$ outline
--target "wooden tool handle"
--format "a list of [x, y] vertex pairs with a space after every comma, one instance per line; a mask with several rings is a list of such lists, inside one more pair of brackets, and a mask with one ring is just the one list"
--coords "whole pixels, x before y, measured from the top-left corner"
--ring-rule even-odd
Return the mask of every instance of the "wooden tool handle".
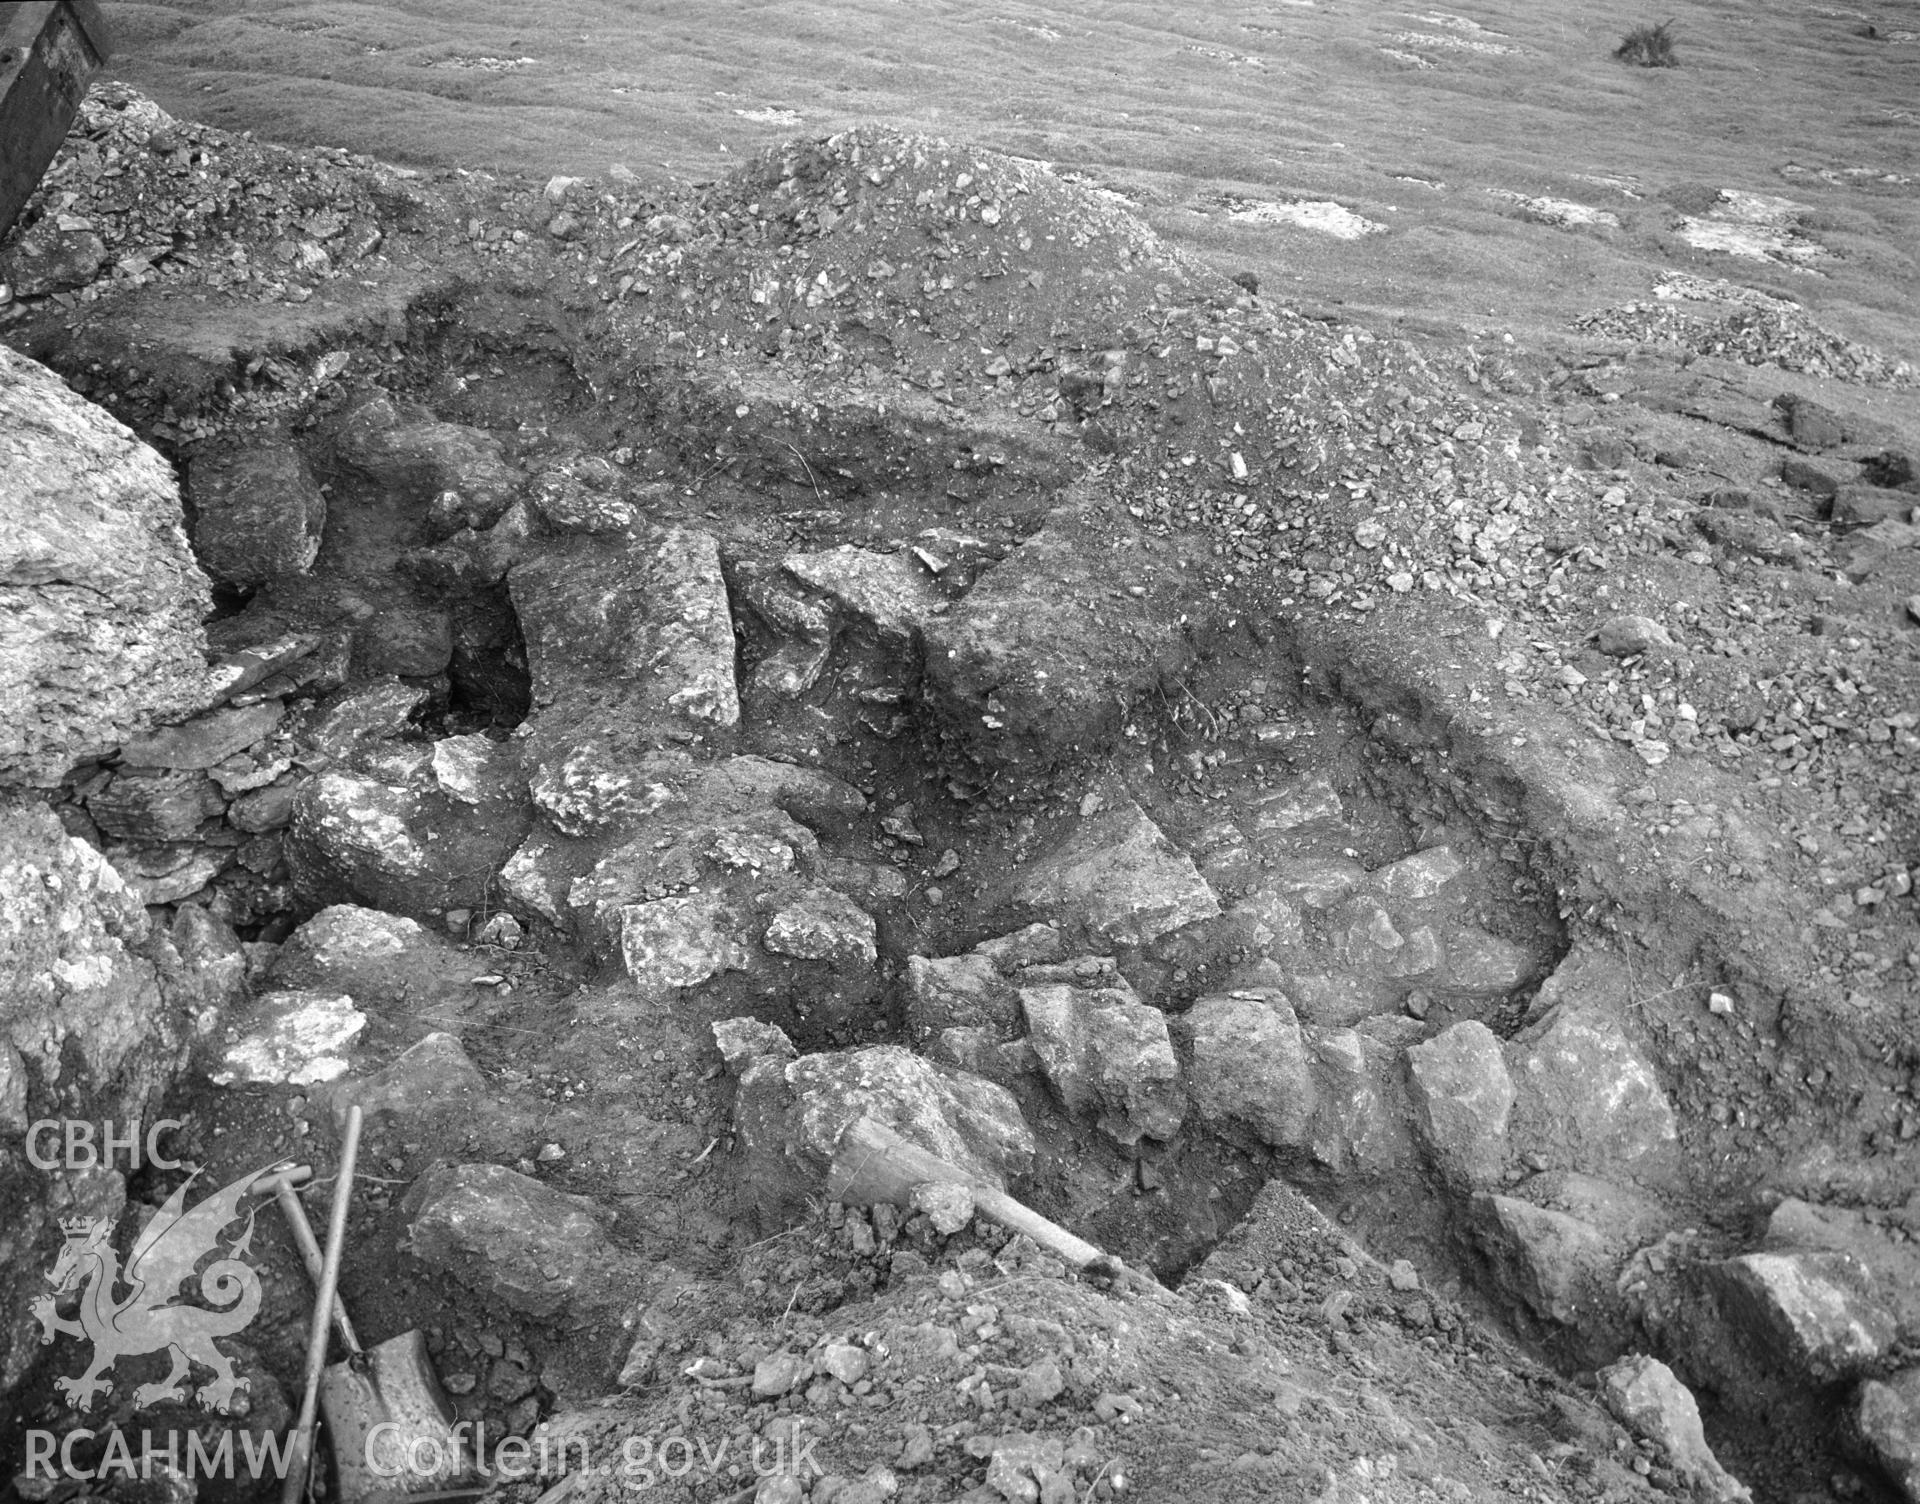
[[[285, 1217], [300, 1252], [310, 1280], [318, 1287], [323, 1271], [323, 1254], [294, 1186], [311, 1178], [311, 1170], [303, 1165], [270, 1179], [259, 1183], [257, 1189], [272, 1192]], [[350, 1354], [358, 1355], [363, 1350], [343, 1305], [336, 1292], [331, 1311], [333, 1324]]]
[[303, 1397], [281, 1493], [281, 1504], [298, 1504], [306, 1492], [321, 1375], [326, 1363], [330, 1314], [335, 1302], [363, 1113], [357, 1103], [349, 1108], [337, 1171], [316, 1303], [311, 1318], [305, 1368]]
[[1038, 1213], [996, 1187], [979, 1182], [946, 1161], [907, 1141], [891, 1128], [869, 1117], [862, 1117], [843, 1132], [830, 1172], [828, 1188], [832, 1198], [859, 1205], [883, 1202], [903, 1207], [911, 1205], [914, 1186], [928, 1182], [963, 1186], [971, 1193], [977, 1211], [1055, 1254], [1077, 1271], [1098, 1265], [1129, 1287], [1164, 1293], [1164, 1287]]

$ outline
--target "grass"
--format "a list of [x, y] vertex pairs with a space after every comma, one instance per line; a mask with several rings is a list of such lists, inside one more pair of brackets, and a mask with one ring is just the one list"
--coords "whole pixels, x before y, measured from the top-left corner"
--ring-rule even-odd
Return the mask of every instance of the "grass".
[[1627, 33], [1613, 53], [1616, 58], [1633, 65], [1650, 68], [1666, 68], [1679, 66], [1669, 28], [1674, 24], [1670, 21], [1655, 25], [1637, 27]]
[[[1406, 0], [1404, 11], [1321, 0], [1223, 0], [1191, 8], [1124, 0], [459, 0], [105, 0], [122, 45], [114, 67], [173, 111], [297, 144], [341, 144], [403, 162], [520, 173], [602, 175], [617, 161], [651, 182], [713, 178], [767, 142], [876, 120], [1054, 162], [1126, 192], [1163, 234], [1226, 267], [1258, 274], [1264, 292], [1380, 318], [1530, 329], [1563, 328], [1569, 312], [1640, 298], [1670, 263], [1658, 193], [1678, 182], [1782, 194], [1855, 214], [1848, 233], [1879, 245], [1879, 256], [1837, 263], [1824, 283], [1760, 262], [1693, 267], [1809, 299], [1851, 336], [1920, 355], [1920, 315], [1899, 287], [1920, 281], [1920, 200], [1913, 191], [1780, 176], [1789, 161], [1817, 168], [1863, 165], [1920, 179], [1920, 125], [1914, 124], [1912, 58], [1808, 7], [1688, 0], [1672, 24], [1687, 34], [1688, 90], [1673, 90], [1613, 61], [1610, 18], [1567, 0], [1479, 0], [1461, 14]], [[1228, 223], [1224, 199], [1333, 199], [1391, 230], [1357, 243]], [[1619, 215], [1625, 228], [1608, 236], [1529, 224], [1500, 192], [1567, 197]], [[1860, 0], [1888, 29], [1898, 24], [1898, 0]], [[1794, 120], [1789, 160], [1777, 122]]]

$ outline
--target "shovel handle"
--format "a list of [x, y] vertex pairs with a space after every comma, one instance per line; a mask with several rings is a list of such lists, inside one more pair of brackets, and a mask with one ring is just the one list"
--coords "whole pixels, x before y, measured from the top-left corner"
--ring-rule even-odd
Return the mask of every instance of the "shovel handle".
[[[323, 1254], [292, 1181], [302, 1177], [299, 1169], [262, 1184], [261, 1189], [271, 1189], [284, 1215], [300, 1252], [310, 1280], [318, 1287], [323, 1273]], [[333, 1301], [331, 1315], [333, 1324], [350, 1354], [358, 1356], [363, 1350], [341, 1300], [336, 1293]]]
[[290, 1465], [282, 1481], [281, 1504], [298, 1504], [307, 1490], [320, 1380], [326, 1361], [327, 1337], [343, 1254], [352, 1185], [362, 1125], [362, 1110], [357, 1103], [350, 1106], [341, 1147], [316, 1302], [309, 1332], [302, 1403], [292, 1437]]

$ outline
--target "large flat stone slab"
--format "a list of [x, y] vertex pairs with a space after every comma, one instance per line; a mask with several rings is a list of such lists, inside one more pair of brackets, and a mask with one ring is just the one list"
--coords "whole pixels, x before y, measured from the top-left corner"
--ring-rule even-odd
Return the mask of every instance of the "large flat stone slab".
[[1112, 945], [1143, 945], [1195, 921], [1218, 916], [1219, 902], [1190, 858], [1176, 848], [1138, 804], [1129, 799], [1110, 810], [1083, 821], [1055, 846], [1019, 872], [1010, 890], [1013, 902], [1036, 917], [1057, 921], [1063, 929], [1080, 931], [1089, 939]]

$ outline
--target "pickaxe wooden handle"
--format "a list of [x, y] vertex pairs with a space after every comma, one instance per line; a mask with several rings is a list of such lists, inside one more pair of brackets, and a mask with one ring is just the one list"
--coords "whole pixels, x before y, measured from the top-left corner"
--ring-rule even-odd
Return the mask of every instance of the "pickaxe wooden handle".
[[963, 1186], [972, 1196], [976, 1210], [1060, 1257], [1071, 1268], [1104, 1274], [1129, 1287], [1147, 1293], [1168, 1293], [1153, 1277], [1129, 1267], [995, 1187], [981, 1183], [948, 1162], [905, 1140], [896, 1131], [870, 1117], [862, 1117], [844, 1131], [829, 1173], [828, 1191], [834, 1199], [862, 1206], [882, 1202], [904, 1207], [911, 1206], [914, 1186], [929, 1182]]

